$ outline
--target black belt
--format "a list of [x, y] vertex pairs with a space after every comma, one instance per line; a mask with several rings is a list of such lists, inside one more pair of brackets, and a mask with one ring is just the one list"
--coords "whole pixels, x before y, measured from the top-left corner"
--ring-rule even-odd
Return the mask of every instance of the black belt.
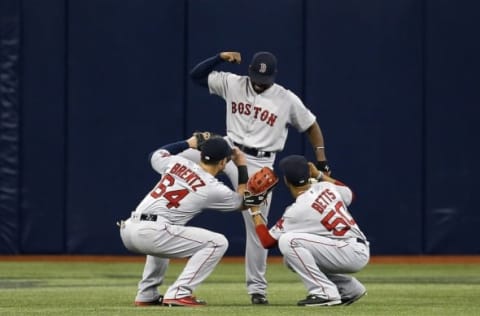
[[235, 146], [236, 146], [245, 153], [252, 156], [259, 157], [270, 157], [272, 153], [270, 152], [265, 151], [261, 151], [255, 148], [251, 148], [235, 142], [233, 142]]
[[360, 238], [356, 238], [356, 241], [359, 243], [361, 243], [365, 245], [367, 244], [366, 241]]
[[151, 214], [141, 214], [140, 216], [140, 220], [143, 221], [156, 221], [157, 219], [157, 215]]

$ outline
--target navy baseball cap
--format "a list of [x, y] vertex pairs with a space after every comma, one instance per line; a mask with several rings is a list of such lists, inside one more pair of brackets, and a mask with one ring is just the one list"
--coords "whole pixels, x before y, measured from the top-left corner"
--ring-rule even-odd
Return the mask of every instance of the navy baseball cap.
[[310, 176], [310, 172], [308, 162], [304, 156], [296, 155], [291, 155], [284, 158], [280, 161], [280, 168], [282, 171], [288, 182], [295, 186], [302, 186], [308, 183]]
[[223, 159], [232, 155], [232, 150], [230, 146], [224, 138], [220, 137], [214, 137], [207, 140], [204, 144], [202, 148], [201, 154], [201, 158], [206, 161], [217, 162]]
[[249, 67], [249, 75], [253, 83], [255, 83], [267, 85], [271, 85], [275, 82], [275, 78], [277, 73], [277, 59], [272, 53], [263, 51], [255, 53], [252, 59], [251, 63]]

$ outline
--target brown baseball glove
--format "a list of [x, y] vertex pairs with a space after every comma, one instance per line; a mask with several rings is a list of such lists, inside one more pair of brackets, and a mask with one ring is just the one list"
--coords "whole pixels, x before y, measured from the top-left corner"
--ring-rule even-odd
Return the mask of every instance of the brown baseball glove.
[[273, 170], [267, 167], [263, 167], [263, 168], [254, 173], [249, 179], [247, 183], [247, 189], [244, 195], [244, 204], [250, 206], [256, 206], [260, 205], [266, 201], [267, 196], [278, 182], [279, 180], [277, 176], [273, 171]]

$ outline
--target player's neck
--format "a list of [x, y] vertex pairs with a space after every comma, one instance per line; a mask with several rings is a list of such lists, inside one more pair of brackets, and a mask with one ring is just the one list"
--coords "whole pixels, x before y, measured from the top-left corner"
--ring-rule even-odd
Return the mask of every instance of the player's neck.
[[300, 187], [292, 187], [291, 192], [292, 190], [292, 195], [296, 198], [305, 192], [309, 190], [310, 186], [310, 184], [305, 185]]
[[219, 172], [219, 170], [218, 165], [208, 165], [200, 162], [200, 165], [202, 169], [213, 176], [216, 176]]

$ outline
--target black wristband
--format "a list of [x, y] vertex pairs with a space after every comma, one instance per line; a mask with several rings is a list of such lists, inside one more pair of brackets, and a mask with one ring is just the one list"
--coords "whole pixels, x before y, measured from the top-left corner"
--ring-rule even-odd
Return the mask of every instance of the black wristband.
[[330, 172], [330, 166], [329, 168], [328, 163], [325, 159], [325, 161], [317, 161], [316, 164], [317, 169], [323, 172], [328, 172], [326, 173]]
[[238, 172], [238, 185], [245, 184], [248, 182], [248, 175], [247, 166], [243, 165], [239, 166], [237, 166]]

